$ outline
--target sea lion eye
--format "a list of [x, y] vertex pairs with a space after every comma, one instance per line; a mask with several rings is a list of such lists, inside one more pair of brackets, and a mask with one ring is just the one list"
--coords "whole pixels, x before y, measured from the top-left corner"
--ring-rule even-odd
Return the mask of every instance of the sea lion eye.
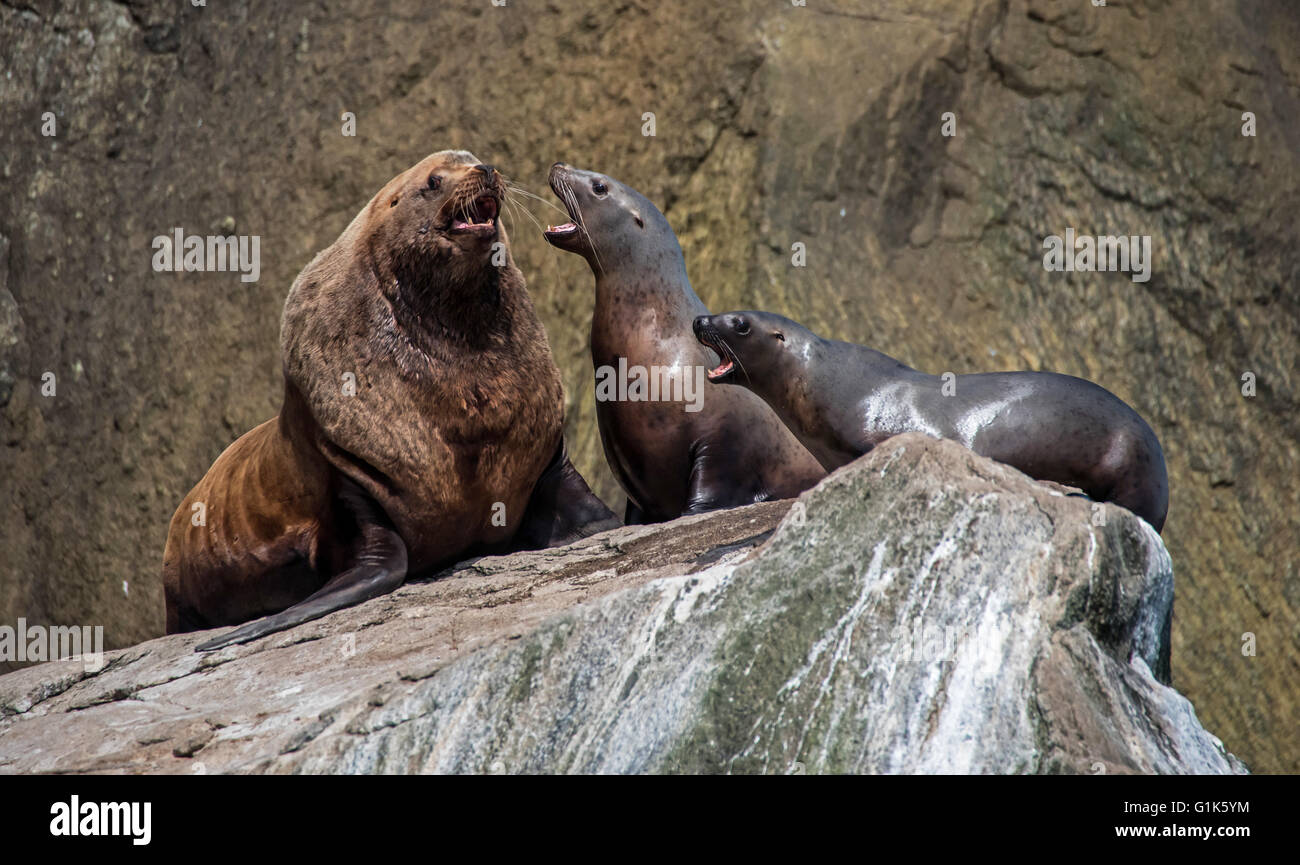
[[777, 331], [773, 332], [773, 336], [777, 339], [783, 342], [786, 340], [782, 332]]
[[442, 185], [442, 179], [440, 175], [436, 174], [431, 174], [428, 179], [428, 189], [437, 191]]
[[602, 196], [607, 194], [608, 190], [605, 184], [600, 181], [593, 181], [592, 185], [592, 189], [595, 194]]
[[736, 323], [735, 330], [736, 334], [741, 336], [750, 334], [750, 325], [746, 320], [741, 319]]

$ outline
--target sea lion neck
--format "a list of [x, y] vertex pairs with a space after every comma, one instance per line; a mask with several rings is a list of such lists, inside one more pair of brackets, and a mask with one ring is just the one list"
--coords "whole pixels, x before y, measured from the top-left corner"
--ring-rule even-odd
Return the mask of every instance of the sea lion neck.
[[372, 262], [381, 291], [389, 301], [397, 328], [417, 347], [429, 353], [433, 341], [450, 341], [471, 347], [486, 345], [509, 331], [513, 315], [513, 300], [518, 288], [512, 279], [513, 268], [486, 266], [462, 273], [439, 262], [430, 255], [407, 255], [385, 262]]
[[676, 261], [655, 260], [651, 261], [628, 260], [607, 271], [595, 270], [596, 298], [594, 314], [598, 318], [608, 316], [626, 316], [630, 311], [652, 307], [656, 310], [656, 318], [662, 325], [674, 328], [689, 336], [691, 323], [696, 316], [707, 312], [707, 308], [695, 293], [687, 276], [684, 262], [679, 255]]

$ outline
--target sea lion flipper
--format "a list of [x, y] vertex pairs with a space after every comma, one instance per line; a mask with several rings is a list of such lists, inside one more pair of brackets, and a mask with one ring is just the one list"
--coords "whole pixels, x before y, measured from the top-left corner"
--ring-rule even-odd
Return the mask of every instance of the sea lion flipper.
[[391, 592], [405, 581], [407, 566], [407, 550], [406, 545], [376, 503], [351, 482], [346, 482], [340, 496], [356, 516], [360, 535], [355, 564], [336, 575], [317, 591], [302, 601], [277, 614], [251, 622], [196, 646], [196, 651], [205, 652], [255, 640]]
[[738, 497], [738, 493], [743, 493], [745, 488], [738, 486], [738, 479], [743, 477], [743, 471], [724, 450], [702, 438], [690, 448], [689, 454], [691, 469], [687, 488], [686, 507], [680, 516], [696, 515], [741, 504], [765, 500], [768, 496], [756, 493], [752, 499]]
[[623, 524], [615, 513], [595, 494], [568, 458], [565, 445], [562, 440], [551, 462], [536, 483], [519, 530], [515, 535], [513, 547], [517, 549], [537, 549], [564, 545]]

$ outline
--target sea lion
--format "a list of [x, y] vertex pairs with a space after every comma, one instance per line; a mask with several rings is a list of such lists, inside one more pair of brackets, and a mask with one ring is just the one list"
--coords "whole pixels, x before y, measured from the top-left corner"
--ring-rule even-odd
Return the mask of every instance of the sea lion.
[[637, 399], [633, 386], [612, 391], [601, 384], [628, 371], [644, 370], [650, 383], [680, 380], [684, 397], [690, 385], [705, 390], [703, 371], [717, 362], [715, 356], [689, 336], [690, 321], [708, 311], [691, 286], [676, 234], [657, 207], [635, 190], [607, 176], [557, 163], [550, 170], [549, 183], [574, 221], [545, 230], [545, 239], [559, 249], [583, 256], [595, 275], [596, 293], [590, 336], [591, 357], [597, 373], [597, 419], [604, 451], [612, 471], [629, 498], [625, 522], [655, 522], [704, 511], [793, 496], [815, 484], [826, 472], [759, 399], [741, 390], [710, 389], [691, 404], [688, 399]]
[[559, 544], [618, 524], [617, 517], [594, 496], [566, 457], [562, 439], [563, 397], [559, 372], [498, 218], [504, 190], [501, 174], [463, 150], [434, 153], [383, 186], [332, 245], [318, 254], [293, 282], [283, 312], [281, 341], [285, 388], [281, 413], [233, 442], [185, 499], [171, 521], [163, 565], [168, 633], [223, 626], [268, 616], [197, 646], [201, 652], [255, 639], [391, 591], [409, 575], [427, 573], [470, 553]]
[[1168, 482], [1164, 455], [1155, 433], [1136, 411], [1105, 389], [1084, 379], [1047, 372], [1000, 372], [941, 377], [919, 372], [877, 351], [859, 345], [823, 339], [792, 320], [772, 313], [744, 311], [697, 317], [692, 327], [699, 341], [715, 350], [723, 361], [707, 375], [712, 382], [741, 385], [762, 397], [828, 470], [834, 470], [899, 432], [918, 431], [960, 442], [977, 453], [1012, 466], [1034, 478], [1077, 487], [1093, 499], [1122, 505], [1161, 531], [1168, 509]]

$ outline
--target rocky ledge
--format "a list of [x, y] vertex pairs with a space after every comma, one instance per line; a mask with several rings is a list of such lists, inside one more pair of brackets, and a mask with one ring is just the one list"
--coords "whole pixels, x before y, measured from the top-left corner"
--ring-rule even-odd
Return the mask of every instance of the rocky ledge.
[[95, 674], [76, 661], [50, 662], [0, 677], [0, 772], [477, 772], [1239, 773], [1246, 770], [1198, 721], [1190, 703], [1169, 686], [1168, 635], [1174, 588], [1171, 561], [1157, 533], [1127, 511], [1065, 494], [949, 442], [906, 434], [837, 472], [795, 502], [773, 502], [646, 527], [624, 527], [562, 549], [480, 558], [393, 594], [256, 643], [206, 655], [192, 651], [205, 634], [164, 637], [109, 654]]

